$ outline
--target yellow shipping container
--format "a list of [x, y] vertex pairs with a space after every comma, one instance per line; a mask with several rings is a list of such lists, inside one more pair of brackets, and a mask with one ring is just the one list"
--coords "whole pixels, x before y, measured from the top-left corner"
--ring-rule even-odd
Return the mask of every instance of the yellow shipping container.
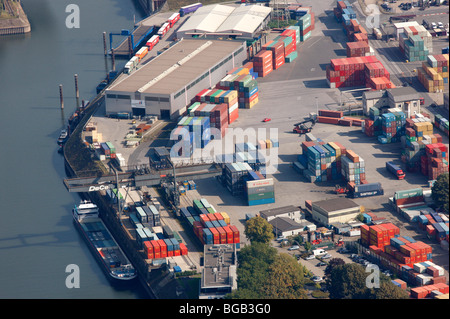
[[266, 148], [271, 148], [272, 147], [272, 143], [270, 139], [268, 139], [264, 142], [266, 142]]
[[222, 216], [224, 220], [227, 224], [228, 226], [230, 223], [230, 219], [229, 215], [225, 212], [220, 212], [220, 213]]

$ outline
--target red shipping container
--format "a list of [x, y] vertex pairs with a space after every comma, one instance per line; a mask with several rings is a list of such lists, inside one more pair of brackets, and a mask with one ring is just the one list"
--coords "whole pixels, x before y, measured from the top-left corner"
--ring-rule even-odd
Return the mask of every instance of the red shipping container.
[[318, 122], [321, 123], [333, 124], [337, 124], [339, 123], [339, 119], [338, 118], [334, 118], [321, 116], [317, 116]]
[[229, 226], [224, 226], [222, 227], [226, 233], [226, 240], [228, 244], [234, 243], [233, 231], [231, 230]]
[[220, 244], [226, 244], [226, 233], [223, 228], [224, 227], [216, 227], [217, 230], [219, 234]]
[[233, 231], [234, 244], [235, 243], [240, 243], [240, 235], [239, 231], [236, 226], [232, 225], [227, 226]]
[[173, 251], [175, 257], [176, 256], [180, 256], [181, 254], [181, 253], [180, 249], [176, 250]]
[[212, 227], [213, 228], [209, 228], [209, 229], [213, 235], [213, 243], [216, 244], [220, 244], [220, 237], [219, 233], [217, 229]]
[[183, 254], [183, 256], [188, 254], [188, 250], [185, 244], [184, 243], [180, 243], [180, 251], [182, 256]]
[[158, 240], [158, 244], [160, 245], [161, 258], [166, 258], [168, 254], [166, 242], [165, 244], [164, 240]]

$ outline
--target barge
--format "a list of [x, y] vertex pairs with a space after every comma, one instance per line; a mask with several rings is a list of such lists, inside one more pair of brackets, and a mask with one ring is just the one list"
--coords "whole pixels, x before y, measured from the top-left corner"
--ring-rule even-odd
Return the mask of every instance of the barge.
[[99, 210], [96, 204], [89, 201], [82, 201], [79, 205], [74, 207], [73, 212], [73, 219], [77, 228], [87, 242], [90, 249], [110, 279], [117, 282], [131, 281], [137, 277], [137, 272], [107, 228], [99, 216]]

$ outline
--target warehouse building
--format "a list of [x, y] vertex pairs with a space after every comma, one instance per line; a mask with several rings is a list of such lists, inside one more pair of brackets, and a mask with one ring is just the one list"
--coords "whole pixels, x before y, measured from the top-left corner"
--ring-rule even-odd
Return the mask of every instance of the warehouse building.
[[414, 88], [407, 86], [409, 87], [399, 87], [385, 90], [373, 91], [364, 92], [362, 99], [363, 104], [363, 108], [365, 115], [369, 115], [370, 109], [371, 107], [375, 107], [379, 109], [398, 108], [402, 110], [407, 116], [409, 118], [416, 113], [420, 113], [421, 109], [420, 102], [420, 96]]
[[128, 113], [135, 116], [156, 115], [163, 119], [176, 118], [184, 112], [194, 96], [204, 89], [215, 86], [232, 68], [242, 65], [247, 56], [246, 43], [242, 41], [223, 41], [215, 40], [183, 39], [130, 74], [122, 74], [106, 91], [106, 114], [111, 115], [119, 113]]
[[237, 267], [236, 244], [221, 244], [219, 245], [204, 245], [204, 266], [202, 272], [199, 295], [199, 299], [222, 299], [226, 294], [230, 293], [237, 288], [237, 276], [236, 271]]
[[309, 222], [305, 221], [299, 223], [290, 218], [286, 217], [276, 217], [269, 222], [273, 227], [273, 231], [276, 237], [281, 236], [286, 238], [290, 236], [294, 236], [299, 234], [307, 230], [312, 231], [316, 229], [315, 225]]
[[243, 6], [238, 7], [218, 4], [200, 7], [177, 31], [177, 38], [183, 38], [194, 37], [217, 38], [230, 37], [236, 39], [252, 39], [257, 36], [258, 32], [264, 29], [270, 20], [270, 16], [272, 9], [268, 7], [255, 5]]
[[301, 212], [300, 208], [292, 205], [288, 206], [287, 206], [276, 208], [260, 211], [260, 216], [265, 219], [269, 222], [274, 219], [278, 217], [285, 217], [294, 220], [299, 221], [304, 218], [304, 217]]
[[346, 223], [356, 218], [360, 212], [360, 206], [351, 200], [346, 198], [337, 198], [335, 199], [318, 201], [312, 203], [312, 211], [311, 211], [313, 219], [314, 220], [324, 225], [330, 225], [338, 223]]

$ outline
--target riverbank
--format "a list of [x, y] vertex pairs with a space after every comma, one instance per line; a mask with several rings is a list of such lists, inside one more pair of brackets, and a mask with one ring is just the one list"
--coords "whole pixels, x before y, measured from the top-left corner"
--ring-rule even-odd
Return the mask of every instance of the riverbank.
[[10, 16], [15, 15], [14, 17], [8, 18], [0, 19], [0, 35], [6, 35], [25, 34], [31, 32], [31, 26], [27, 17], [20, 3], [14, 2], [6, 2], [5, 4]]

